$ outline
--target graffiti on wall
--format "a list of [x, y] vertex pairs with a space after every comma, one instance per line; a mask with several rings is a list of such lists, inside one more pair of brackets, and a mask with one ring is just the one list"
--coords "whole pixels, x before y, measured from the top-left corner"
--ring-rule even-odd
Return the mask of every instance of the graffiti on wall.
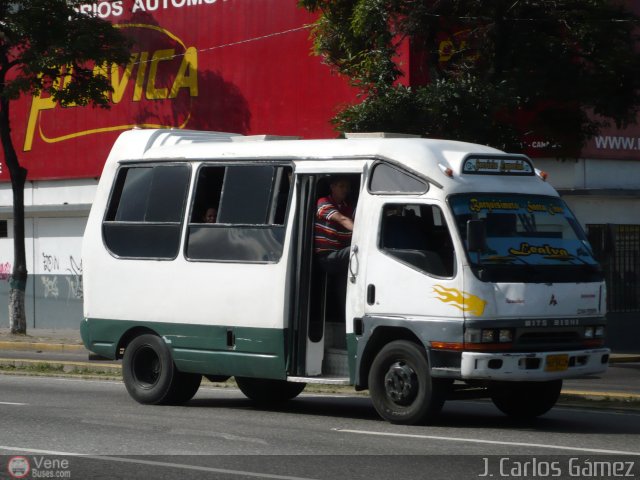
[[66, 281], [67, 291], [66, 300], [83, 300], [82, 260], [77, 260], [73, 255], [69, 255], [68, 265], [64, 266], [64, 260], [62, 263], [57, 255], [44, 252], [42, 252], [42, 263], [43, 271], [47, 273], [56, 273], [56, 276], [44, 275], [41, 279], [44, 289], [44, 297], [56, 299], [60, 297], [63, 284], [58, 285], [58, 276], [64, 276]]
[[43, 270], [46, 272], [53, 272], [59, 270], [59, 261], [56, 255], [49, 255], [43, 252], [42, 254], [43, 258]]
[[53, 276], [42, 276], [41, 279], [44, 289], [44, 298], [53, 298], [57, 299], [59, 296], [59, 291], [57, 283], [57, 277]]
[[70, 267], [65, 270], [71, 274], [66, 278], [68, 283], [68, 299], [74, 298], [75, 299], [82, 299], [83, 297], [82, 265], [82, 260], [78, 263], [72, 255], [69, 258]]
[[8, 280], [10, 276], [12, 271], [12, 267], [11, 263], [7, 262], [3, 263], [0, 263], [0, 280]]

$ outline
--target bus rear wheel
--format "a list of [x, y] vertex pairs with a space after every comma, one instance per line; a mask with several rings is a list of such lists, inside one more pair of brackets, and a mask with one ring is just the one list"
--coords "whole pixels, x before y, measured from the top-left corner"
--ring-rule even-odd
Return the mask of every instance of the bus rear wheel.
[[380, 416], [391, 423], [402, 424], [420, 424], [431, 420], [440, 412], [445, 400], [445, 386], [431, 378], [426, 353], [418, 344], [409, 341], [399, 340], [391, 342], [383, 347], [373, 361], [369, 373], [368, 380], [370, 395], [376, 410]]
[[562, 380], [556, 380], [547, 382], [507, 382], [497, 383], [490, 387], [490, 396], [495, 406], [501, 411], [507, 415], [515, 418], [524, 419], [534, 418], [548, 412], [556, 403], [560, 395], [562, 387]]
[[169, 349], [161, 338], [152, 334], [143, 334], [133, 339], [125, 349], [122, 368], [124, 384], [130, 396], [138, 402], [144, 404], [181, 404], [191, 399], [198, 390], [201, 380], [201, 375], [181, 372], [176, 368]]
[[282, 380], [264, 379], [245, 377], [234, 377], [239, 388], [245, 396], [257, 403], [269, 404], [285, 402], [298, 396], [304, 390], [306, 383], [299, 383], [289, 382]]

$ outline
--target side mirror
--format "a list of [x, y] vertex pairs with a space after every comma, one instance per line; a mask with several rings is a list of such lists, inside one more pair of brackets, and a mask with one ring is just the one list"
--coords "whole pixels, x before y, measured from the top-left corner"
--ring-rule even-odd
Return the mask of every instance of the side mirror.
[[471, 252], [482, 252], [486, 250], [486, 229], [484, 220], [467, 220], [467, 236], [468, 250]]

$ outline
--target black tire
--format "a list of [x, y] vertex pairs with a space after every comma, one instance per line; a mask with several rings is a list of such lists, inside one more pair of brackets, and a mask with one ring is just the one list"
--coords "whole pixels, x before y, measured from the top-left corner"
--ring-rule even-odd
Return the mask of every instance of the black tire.
[[518, 419], [530, 419], [542, 415], [550, 410], [556, 403], [560, 395], [562, 387], [562, 380], [556, 380], [547, 382], [503, 382], [494, 384], [490, 388], [490, 395], [493, 402], [496, 407], [505, 414]]
[[174, 379], [171, 390], [165, 402], [166, 404], [179, 405], [187, 402], [192, 399], [198, 390], [202, 380], [202, 375], [182, 372], [175, 370]]
[[124, 384], [130, 396], [138, 402], [144, 404], [171, 404], [184, 403], [194, 396], [202, 380], [200, 375], [184, 373], [177, 370], [173, 361], [170, 350], [161, 338], [152, 334], [143, 334], [133, 339], [125, 349], [122, 368]]
[[430, 374], [425, 350], [415, 343], [403, 340], [398, 340], [385, 345], [376, 356], [371, 366], [368, 377], [369, 392], [375, 408], [380, 416], [391, 423], [402, 424], [420, 424], [433, 420], [441, 410], [445, 400], [446, 384], [432, 379]]
[[306, 385], [305, 383], [288, 382], [283, 380], [264, 379], [245, 377], [234, 377], [239, 388], [245, 396], [257, 403], [266, 404], [272, 404], [281, 403], [292, 399], [298, 396], [304, 389]]

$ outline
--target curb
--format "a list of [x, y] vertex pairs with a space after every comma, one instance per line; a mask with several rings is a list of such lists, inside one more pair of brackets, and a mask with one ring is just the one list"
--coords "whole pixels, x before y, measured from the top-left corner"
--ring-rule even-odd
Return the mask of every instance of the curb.
[[60, 368], [65, 372], [72, 372], [80, 370], [99, 372], [108, 372], [119, 373], [121, 370], [121, 365], [114, 363], [97, 363], [73, 361], [57, 361], [33, 359], [0, 358], [0, 367], [35, 367], [45, 365], [51, 368]]
[[561, 394], [563, 396], [576, 397], [580, 397], [591, 400], [609, 400], [629, 402], [632, 401], [640, 401], [640, 394], [635, 393], [617, 392], [598, 391], [566, 390], [562, 389]]
[[611, 364], [634, 363], [640, 363], [640, 354], [613, 354], [610, 356], [609, 363]]
[[74, 344], [30, 342], [22, 342], [0, 341], [0, 350], [1, 350], [40, 351], [73, 352], [86, 351], [86, 348], [82, 345]]

